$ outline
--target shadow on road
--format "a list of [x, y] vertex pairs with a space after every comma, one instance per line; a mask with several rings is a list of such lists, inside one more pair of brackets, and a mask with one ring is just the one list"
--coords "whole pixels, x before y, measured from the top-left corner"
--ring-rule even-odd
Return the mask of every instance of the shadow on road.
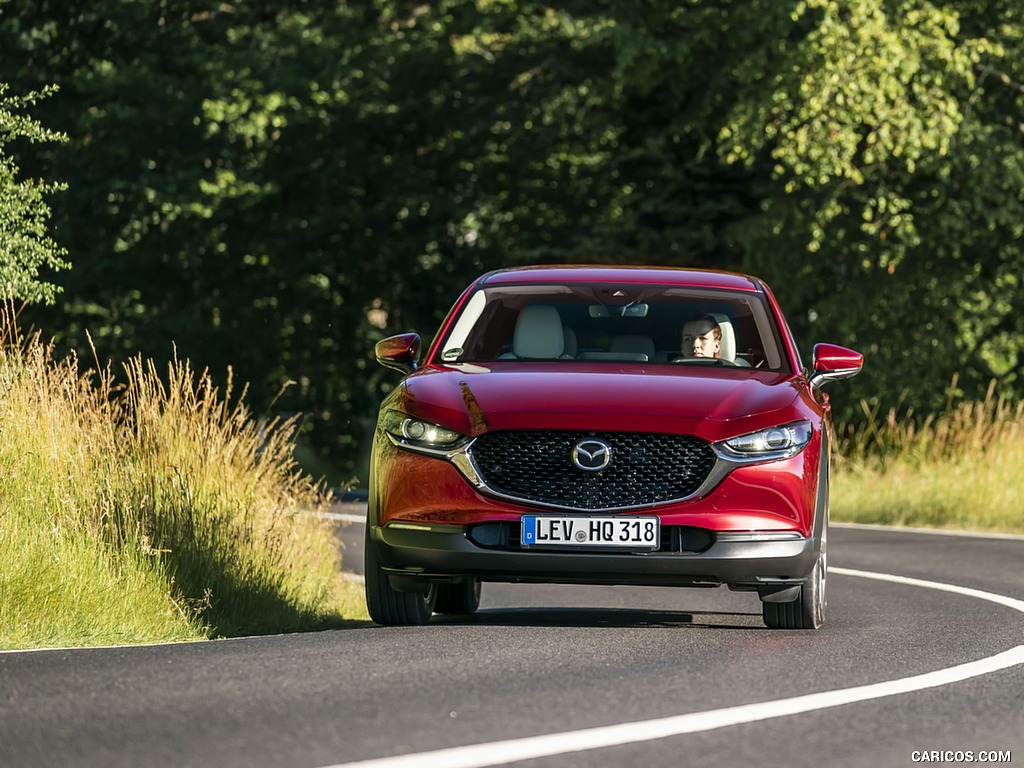
[[646, 628], [655, 627], [670, 628], [689, 627], [740, 630], [764, 630], [761, 613], [700, 611], [657, 611], [633, 609], [532, 607], [520, 608], [485, 609], [469, 616], [434, 616], [431, 624], [486, 626], [509, 626]]

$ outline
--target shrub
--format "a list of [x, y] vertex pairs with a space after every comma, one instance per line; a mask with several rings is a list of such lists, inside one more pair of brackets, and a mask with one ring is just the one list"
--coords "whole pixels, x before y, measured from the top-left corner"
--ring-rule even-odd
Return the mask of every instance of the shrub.
[[298, 470], [291, 456], [295, 421], [258, 425], [240, 399], [232, 406], [230, 390], [222, 396], [207, 375], [197, 375], [186, 361], [174, 361], [163, 376], [141, 357], [129, 362], [120, 383], [109, 371], [81, 373], [75, 357], [55, 361], [51, 348], [34, 338], [21, 340], [9, 307], [0, 316], [0, 540], [5, 556], [0, 568], [0, 646], [63, 645], [173, 640], [337, 626], [362, 609], [340, 577], [340, 554], [330, 525], [310, 514], [326, 502], [311, 479]]

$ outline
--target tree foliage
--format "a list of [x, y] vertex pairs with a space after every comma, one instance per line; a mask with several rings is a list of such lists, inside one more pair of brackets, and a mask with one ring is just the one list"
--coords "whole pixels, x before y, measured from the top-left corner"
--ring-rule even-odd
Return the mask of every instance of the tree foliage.
[[726, 126], [730, 156], [768, 155], [775, 192], [763, 202], [764, 214], [744, 229], [749, 269], [788, 280], [787, 301], [799, 310], [801, 334], [840, 338], [870, 354], [871, 372], [856, 390], [881, 405], [905, 394], [910, 405], [930, 411], [944, 406], [953, 376], [976, 398], [993, 378], [1020, 392], [1019, 371], [1024, 334], [1015, 287], [1024, 266], [1020, 244], [1024, 228], [1022, 98], [1007, 98], [1006, 88], [1020, 82], [1020, 25], [1007, 26], [1010, 5], [983, 20], [952, 4], [867, 2], [850, 4], [820, 2], [803, 5], [802, 14], [820, 14], [795, 65], [778, 74], [761, 110], [752, 113], [746, 103]]
[[8, 95], [9, 86], [0, 80], [0, 290], [7, 299], [20, 299], [52, 303], [59, 287], [39, 278], [40, 269], [58, 269], [68, 266], [62, 258], [66, 252], [57, 245], [49, 233], [50, 209], [46, 202], [46, 194], [63, 189], [62, 185], [31, 178], [21, 178], [18, 167], [8, 151], [9, 145], [20, 139], [31, 142], [63, 141], [62, 135], [46, 129], [25, 113], [39, 98], [53, 92], [48, 88], [20, 96]]
[[62, 93], [37, 105], [40, 117], [72, 139], [21, 159], [33, 174], [66, 178], [71, 189], [53, 204], [56, 229], [75, 266], [59, 276], [65, 298], [34, 317], [68, 346], [82, 345], [88, 329], [103, 356], [181, 355], [250, 381], [256, 407], [304, 411], [313, 441], [336, 457], [356, 456], [379, 395], [395, 382], [369, 356], [374, 340], [412, 328], [428, 335], [468, 280], [486, 268], [532, 262], [616, 262], [724, 267], [752, 271], [773, 284], [805, 346], [827, 339], [868, 352], [867, 369], [835, 400], [841, 416], [853, 417], [859, 397], [883, 408], [901, 402], [925, 410], [941, 407], [951, 395], [977, 397], [994, 378], [1007, 394], [1021, 394], [1024, 185], [1024, 11], [1010, 0], [599, 0], [436, 0], [432, 2], [305, 0], [230, 5], [210, 2], [104, 2], [69, 8], [52, 0], [29, 0], [0, 8], [0, 79], [39, 88], [55, 80]]

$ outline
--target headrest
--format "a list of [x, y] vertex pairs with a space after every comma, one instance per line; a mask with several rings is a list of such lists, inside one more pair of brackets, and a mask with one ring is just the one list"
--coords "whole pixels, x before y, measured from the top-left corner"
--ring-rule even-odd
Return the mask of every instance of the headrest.
[[719, 358], [732, 362], [735, 361], [737, 352], [735, 334], [733, 326], [728, 316], [724, 314], [714, 313], [713, 316], [717, 322], [722, 332], [720, 351]]
[[655, 352], [655, 346], [651, 337], [643, 335], [618, 335], [613, 337], [610, 343], [609, 351], [614, 352], [639, 353], [647, 356], [647, 360], [653, 359]]
[[518, 358], [555, 359], [564, 354], [565, 346], [561, 320], [557, 309], [550, 305], [528, 305], [520, 313], [516, 324], [513, 341], [513, 352]]

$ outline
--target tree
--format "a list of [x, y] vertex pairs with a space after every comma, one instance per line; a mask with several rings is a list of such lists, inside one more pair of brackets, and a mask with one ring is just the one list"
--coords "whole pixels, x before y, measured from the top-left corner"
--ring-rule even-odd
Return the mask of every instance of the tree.
[[428, 337], [468, 280], [487, 269], [531, 262], [617, 262], [737, 268], [759, 274], [776, 288], [807, 354], [817, 339], [845, 343], [868, 352], [867, 367], [835, 401], [843, 417], [855, 417], [858, 397], [884, 407], [903, 401], [925, 411], [944, 406], [954, 372], [964, 397], [978, 397], [994, 376], [1006, 393], [1024, 394], [1019, 372], [1024, 336], [1020, 289], [1024, 175], [1022, 7], [1011, 0], [549, 0], [436, 0], [432, 2], [300, 0], [253, 4], [155, 2], [78, 4], [25, 0], [0, 12], [0, 79], [37, 88], [59, 81], [62, 93], [37, 105], [42, 121], [72, 138], [22, 159], [30, 175], [69, 179], [71, 188], [54, 203], [54, 222], [77, 265], [62, 277], [63, 301], [31, 316], [68, 347], [84, 347], [87, 329], [104, 358], [185, 356], [219, 376], [231, 365], [257, 409], [303, 411], [308, 435], [340, 463], [354, 465], [377, 402], [395, 378], [372, 363], [372, 342], [392, 333], [416, 329]]
[[[801, 46], [778, 45], [780, 66], [768, 73], [766, 97], [735, 110], [722, 130], [731, 138], [724, 151], [728, 159], [769, 159], [777, 192], [764, 198], [765, 215], [744, 230], [748, 264], [794, 283], [786, 300], [797, 307], [798, 329], [806, 337], [835, 337], [865, 349], [869, 366], [852, 391], [879, 405], [891, 405], [902, 395], [907, 405], [929, 413], [942, 408], [952, 394], [979, 398], [992, 379], [999, 379], [1003, 393], [1022, 392], [1019, 371], [1024, 338], [1016, 276], [1024, 273], [1024, 141], [1022, 132], [1005, 118], [1020, 113], [1024, 101], [1010, 99], [983, 74], [990, 70], [1004, 72], [1012, 83], [1019, 64], [1019, 25], [1008, 24], [1011, 12], [980, 14], [969, 27], [955, 6], [918, 2], [892, 3], [864, 0], [854, 3], [809, 2], [793, 26], [808, 30]], [[958, 375], [961, 392], [952, 392], [949, 385]]]
[[[950, 396], [981, 397], [993, 378], [1005, 395], [1024, 394], [1020, 370], [1024, 345], [1019, 276], [1024, 273], [1024, 162], [1022, 40], [1024, 13], [1019, 3], [904, 0], [701, 2], [623, 2], [615, 10], [625, 26], [620, 64], [634, 89], [671, 99], [686, 135], [700, 139], [699, 153], [716, 157], [720, 174], [745, 171], [748, 200], [727, 223], [718, 242], [740, 253], [739, 266], [775, 284], [807, 353], [814, 340], [834, 340], [867, 352], [865, 372], [848, 386], [841, 415], [854, 419], [859, 397], [884, 408], [901, 402], [926, 413], [944, 407]], [[949, 389], [956, 375], [960, 390]]]
[[[65, 282], [67, 300], [36, 319], [68, 346], [83, 346], [88, 329], [101, 356], [125, 360], [140, 350], [157, 359], [178, 353], [217, 373], [232, 365], [238, 378], [250, 382], [255, 407], [303, 411], [318, 446], [351, 459], [388, 379], [371, 361], [372, 342], [397, 329], [416, 328], [428, 335], [469, 277], [488, 267], [541, 258], [574, 258], [580, 226], [593, 227], [606, 203], [601, 188], [577, 198], [571, 190], [599, 180], [608, 153], [599, 101], [586, 97], [585, 70], [599, 58], [575, 56], [575, 44], [591, 27], [541, 5], [441, 2], [432, 7], [388, 3], [286, 2], [264, 7], [222, 5], [205, 12], [173, 3], [124, 3], [73, 9], [40, 0], [9, 11], [0, 38], [10, 73], [26, 83], [57, 76], [64, 88], [49, 117], [73, 138], [45, 167], [60, 166], [75, 182], [59, 213], [73, 251], [84, 256]], [[297, 384], [277, 397], [287, 380]]]
[[52, 303], [59, 287], [40, 278], [40, 270], [65, 268], [69, 265], [62, 259], [66, 252], [50, 236], [48, 229], [51, 212], [45, 200], [47, 194], [64, 189], [64, 185], [19, 177], [19, 169], [10, 151], [10, 145], [19, 139], [31, 142], [64, 141], [67, 137], [43, 127], [24, 112], [39, 99], [50, 94], [56, 89], [48, 88], [19, 97], [8, 94], [9, 86], [0, 81], [0, 289], [8, 298]]

